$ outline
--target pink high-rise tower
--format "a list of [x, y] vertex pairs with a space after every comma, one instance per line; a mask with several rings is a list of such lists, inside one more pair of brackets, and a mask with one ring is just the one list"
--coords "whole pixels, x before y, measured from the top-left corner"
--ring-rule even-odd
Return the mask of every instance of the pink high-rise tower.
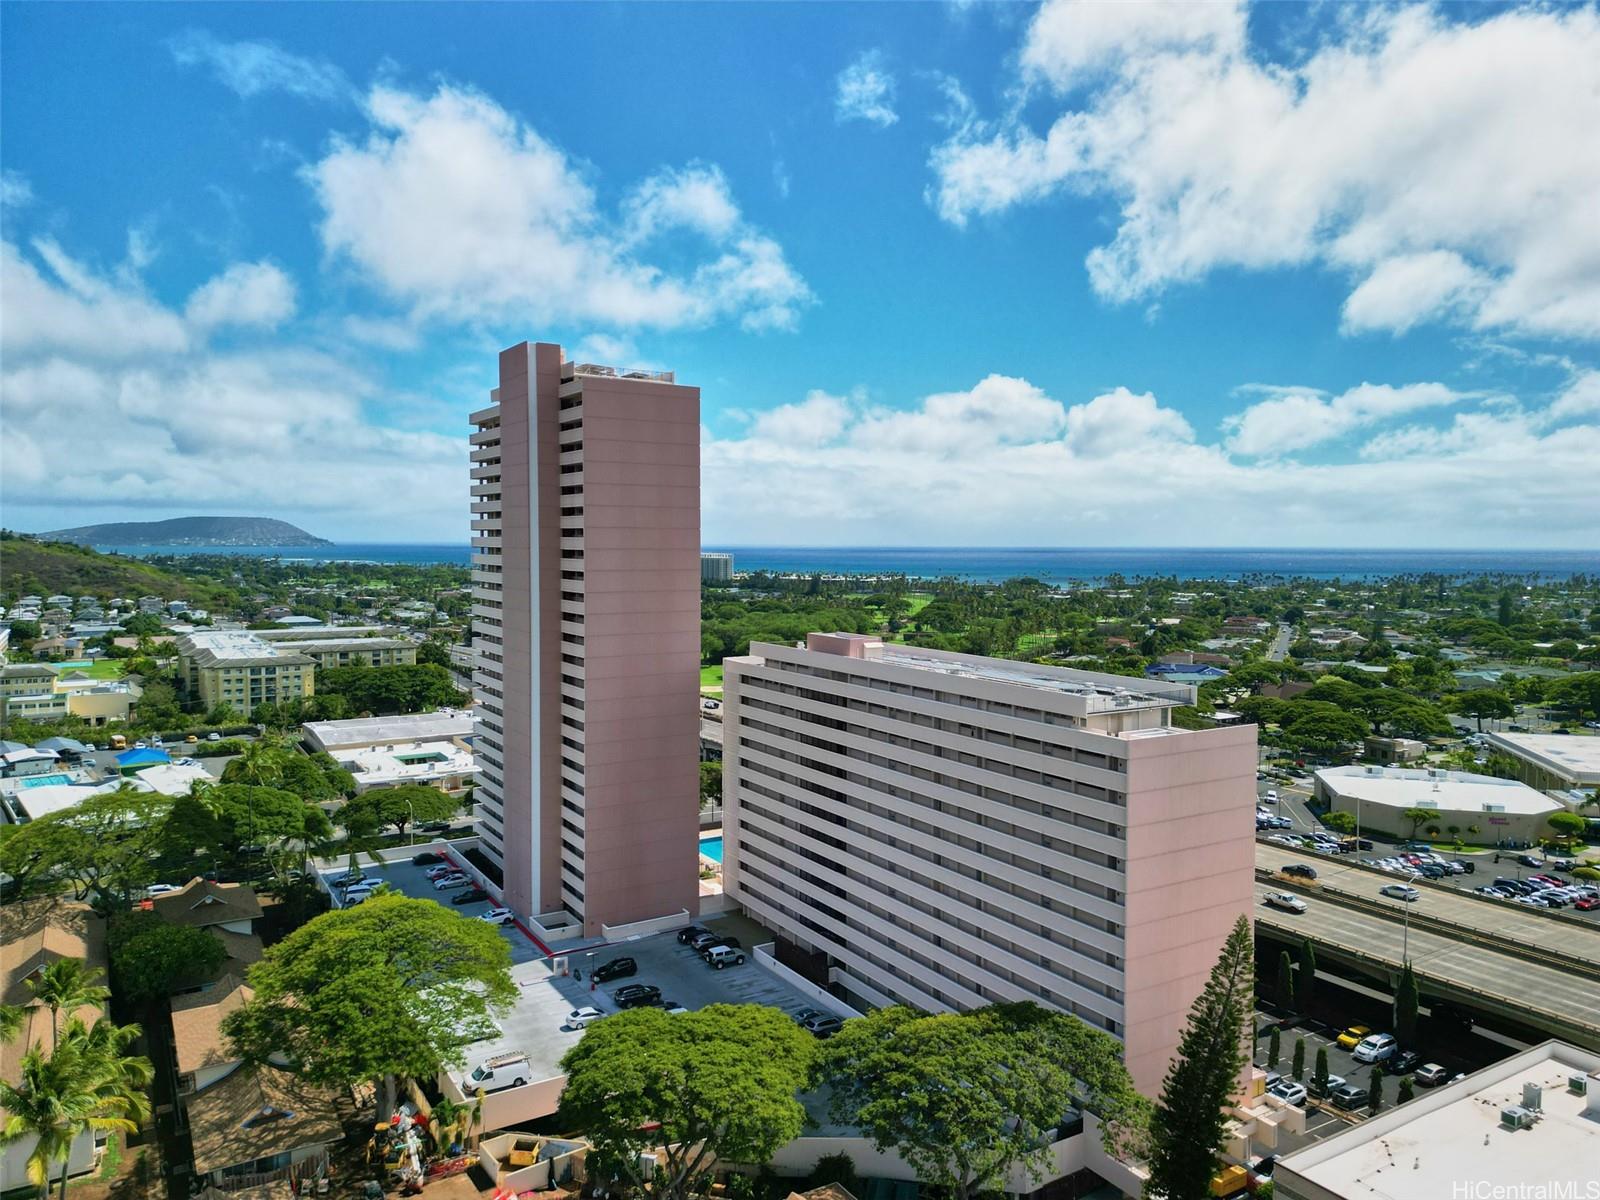
[[503, 870], [505, 903], [549, 927], [579, 925], [588, 936], [610, 926], [693, 911], [697, 903], [699, 580], [699, 392], [664, 373], [565, 362], [559, 345], [522, 343], [502, 352], [492, 406], [471, 414], [475, 681], [480, 714], [476, 748], [483, 774], [476, 791], [482, 848]]

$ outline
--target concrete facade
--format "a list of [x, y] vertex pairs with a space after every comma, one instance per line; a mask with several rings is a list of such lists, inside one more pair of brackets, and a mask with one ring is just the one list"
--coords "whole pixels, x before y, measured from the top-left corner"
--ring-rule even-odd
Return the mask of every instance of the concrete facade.
[[1234, 921], [1252, 910], [1255, 727], [1186, 732], [1170, 725], [1170, 711], [1194, 696], [1185, 686], [883, 644], [858, 634], [812, 634], [805, 649], [756, 643], [748, 656], [725, 661], [724, 889], [779, 937], [779, 960], [863, 1007], [901, 1002], [932, 1011], [962, 1010], [1005, 1000], [1030, 1000], [1074, 1014], [1123, 1040], [1134, 1081], [1148, 1093], [1158, 1087], [1187, 1015]]
[[582, 925], [584, 933], [695, 908], [698, 784], [696, 723], [699, 655], [699, 393], [661, 372], [631, 372], [564, 362], [559, 345], [523, 343], [500, 354], [500, 382], [490, 407], [473, 414], [472, 458], [475, 684], [482, 711], [476, 749], [483, 769], [477, 794], [484, 851], [502, 867], [507, 904], [548, 926]]

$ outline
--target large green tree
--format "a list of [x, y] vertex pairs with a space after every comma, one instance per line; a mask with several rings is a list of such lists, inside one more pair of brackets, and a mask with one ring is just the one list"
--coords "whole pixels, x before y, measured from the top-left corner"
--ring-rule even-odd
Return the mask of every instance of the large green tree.
[[264, 737], [249, 746], [241, 756], [227, 764], [222, 775], [223, 783], [237, 783], [268, 787], [293, 793], [309, 805], [330, 802], [355, 793], [354, 777], [326, 753], [307, 755], [273, 738]]
[[26, 824], [11, 827], [0, 842], [0, 871], [19, 881], [20, 890], [38, 893], [57, 890], [68, 883], [103, 915], [126, 910], [141, 896], [145, 887], [155, 880], [155, 858], [163, 843], [172, 802], [167, 796], [123, 787], [113, 792], [99, 793], [75, 805]]
[[959, 1200], [1005, 1188], [1014, 1172], [1038, 1180], [1048, 1157], [1053, 1132], [1075, 1103], [1098, 1116], [1107, 1146], [1124, 1145], [1142, 1135], [1147, 1112], [1121, 1062], [1119, 1042], [1072, 1016], [1023, 1003], [992, 1006], [966, 1013], [926, 1015], [896, 1005], [850, 1021], [825, 1046], [820, 1074], [829, 1086], [833, 1118], [857, 1126], [880, 1151], [894, 1151], [916, 1170], [920, 1179]]
[[1198, 1200], [1208, 1195], [1210, 1182], [1219, 1165], [1226, 1123], [1224, 1107], [1239, 1086], [1239, 1076], [1246, 1059], [1246, 1022], [1252, 1019], [1254, 997], [1252, 936], [1248, 919], [1238, 919], [1203, 990], [1193, 1004], [1176, 1055], [1168, 1071], [1152, 1121], [1147, 1196], [1178, 1200]]
[[211, 979], [227, 959], [227, 950], [221, 940], [207, 929], [173, 923], [152, 911], [136, 911], [117, 916], [107, 930], [107, 946], [119, 996], [142, 1004], [161, 999], [183, 988], [197, 985]]
[[496, 928], [429, 901], [382, 893], [355, 907], [324, 913], [273, 946], [249, 972], [254, 1000], [229, 1016], [225, 1030], [245, 1057], [258, 1061], [285, 1053], [311, 1080], [336, 1086], [372, 1081], [380, 1086], [385, 1116], [392, 1107], [396, 1077], [431, 1078], [441, 1067], [462, 1062], [462, 1030], [486, 1026], [492, 1014], [515, 1001], [509, 946]]
[[[610, 1016], [590, 1027], [561, 1063], [569, 1078], [560, 1103], [563, 1120], [584, 1130], [594, 1146], [588, 1167], [592, 1178], [598, 1169], [659, 1200], [679, 1200], [705, 1192], [709, 1172], [719, 1160], [763, 1165], [779, 1147], [801, 1134], [807, 1118], [796, 1094], [806, 1085], [817, 1042], [783, 1013], [765, 1005], [718, 1005], [685, 1014], [670, 1015], [658, 1009], [635, 1009]], [[664, 1162], [653, 1172], [641, 1170], [640, 1153], [663, 1146]]]
[[1514, 715], [1515, 709], [1510, 698], [1505, 693], [1491, 689], [1478, 689], [1461, 693], [1450, 699], [1450, 708], [1456, 713], [1474, 719], [1480, 733], [1485, 719], [1504, 719]]
[[217, 785], [196, 787], [189, 796], [176, 798], [169, 824], [168, 851], [181, 854], [203, 848], [228, 857], [237, 855], [244, 846], [273, 846], [288, 842], [316, 844], [332, 836], [332, 825], [322, 808], [283, 788], [226, 782]]
[[414, 821], [418, 823], [443, 820], [453, 816], [460, 810], [460, 801], [435, 788], [420, 784], [408, 784], [389, 788], [377, 788], [360, 794], [345, 803], [337, 813], [337, 821], [353, 837], [365, 837], [377, 834], [387, 827], [394, 827], [403, 838], [407, 827]]
[[1403, 966], [1393, 997], [1393, 1018], [1396, 1038], [1405, 1046], [1413, 1045], [1417, 1027], [1419, 999], [1418, 985], [1411, 965], [1408, 961]]

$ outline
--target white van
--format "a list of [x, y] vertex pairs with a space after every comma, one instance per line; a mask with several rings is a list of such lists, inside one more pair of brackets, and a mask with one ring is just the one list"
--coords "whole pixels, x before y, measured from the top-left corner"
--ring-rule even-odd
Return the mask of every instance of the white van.
[[472, 1070], [465, 1081], [467, 1091], [480, 1089], [492, 1091], [525, 1085], [529, 1081], [530, 1069], [527, 1054], [520, 1052], [512, 1052], [491, 1057]]

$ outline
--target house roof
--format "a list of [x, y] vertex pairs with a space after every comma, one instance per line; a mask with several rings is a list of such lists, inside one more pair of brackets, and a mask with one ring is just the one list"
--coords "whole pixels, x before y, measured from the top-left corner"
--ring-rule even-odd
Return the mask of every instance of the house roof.
[[344, 1134], [335, 1106], [336, 1094], [330, 1089], [316, 1086], [290, 1073], [268, 1066], [246, 1065], [186, 1100], [196, 1173], [204, 1175], [217, 1170], [306, 1147], [339, 1142]]
[[236, 976], [226, 973], [212, 989], [174, 997], [171, 1002], [174, 1047], [179, 1071], [187, 1074], [208, 1066], [219, 1066], [238, 1061], [222, 1032], [222, 1022], [228, 1014], [241, 1008], [255, 993]]
[[[35, 1002], [26, 981], [40, 969], [62, 958], [76, 958], [103, 970], [106, 964], [103, 921], [85, 905], [49, 898], [8, 903], [0, 911], [0, 1003], [23, 1007], [25, 1021], [21, 1033], [0, 1047], [0, 1078], [12, 1083], [19, 1081], [21, 1056], [36, 1042], [53, 1048], [54, 1030], [48, 1009]], [[98, 1007], [86, 1004], [74, 1014], [90, 1022], [100, 1013]]]
[[209, 881], [197, 876], [181, 889], [155, 897], [149, 902], [154, 911], [169, 921], [197, 927], [206, 927], [232, 922], [254, 920], [262, 915], [262, 907], [253, 889], [245, 884]]

